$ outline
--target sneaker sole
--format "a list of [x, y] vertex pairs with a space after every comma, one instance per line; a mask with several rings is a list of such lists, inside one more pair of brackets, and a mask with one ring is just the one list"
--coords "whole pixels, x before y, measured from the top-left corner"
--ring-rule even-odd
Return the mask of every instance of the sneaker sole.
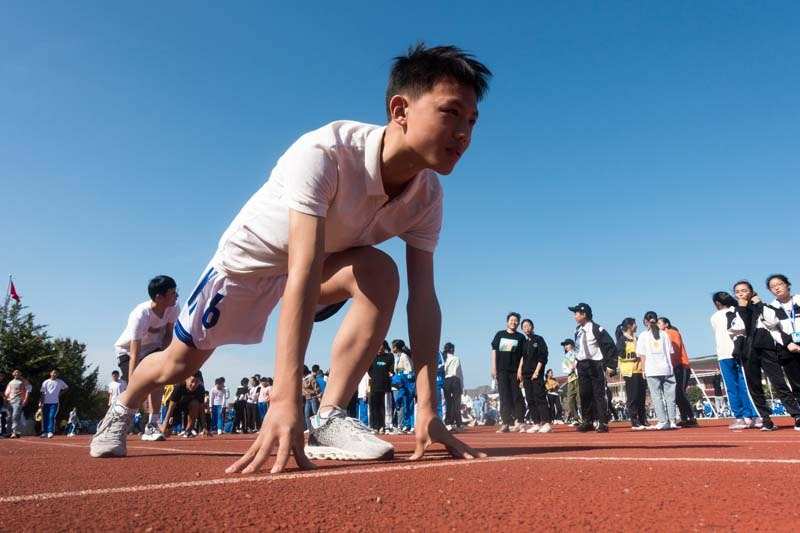
[[112, 451], [98, 452], [90, 448], [90, 456], [94, 458], [105, 458], [122, 457], [126, 456], [126, 451]]
[[371, 454], [355, 452], [334, 447], [320, 446], [306, 446], [304, 449], [306, 455], [309, 459], [328, 460], [341, 460], [345, 461], [352, 460], [389, 460], [393, 459], [394, 453], [394, 448], [388, 450], [383, 454], [379, 456]]

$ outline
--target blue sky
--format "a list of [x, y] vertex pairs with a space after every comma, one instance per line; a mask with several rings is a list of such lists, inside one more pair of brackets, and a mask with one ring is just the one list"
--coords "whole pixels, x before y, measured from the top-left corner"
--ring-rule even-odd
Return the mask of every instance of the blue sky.
[[[329, 3], [179, 3], [108, 7], [104, 3], [6, 2], [0, 10], [0, 272], [13, 273], [23, 300], [53, 334], [87, 342], [90, 361], [107, 373], [115, 366], [113, 347], [131, 308], [146, 298], [146, 280], [159, 273], [172, 274], [187, 297], [225, 228], [249, 196], [263, 183], [277, 157], [301, 134], [337, 118], [384, 123], [383, 94], [391, 59], [419, 39], [432, 44], [457, 44], [473, 52], [496, 73], [471, 146], [454, 173], [442, 179], [445, 190], [445, 222], [437, 257], [437, 284], [444, 315], [442, 342], [452, 340], [463, 360], [467, 387], [489, 382], [489, 342], [510, 309], [532, 318], [555, 354], [575, 325], [566, 307], [584, 300], [593, 306], [598, 323], [609, 327], [653, 308], [681, 328], [691, 356], [712, 353], [710, 294], [745, 276], [764, 294], [763, 278], [775, 270], [800, 281], [796, 205], [800, 192], [800, 78], [797, 4], [728, 2], [612, 3], [402, 3], [352, 2], [337, 10]], [[275, 322], [271, 319], [262, 345], [221, 347], [206, 366], [208, 374], [234, 379], [254, 372], [273, 373]], [[325, 365], [340, 316], [315, 328], [307, 360]], [[403, 290], [388, 337], [407, 338]], [[403, 245], [396, 240], [381, 245], [403, 265]]]

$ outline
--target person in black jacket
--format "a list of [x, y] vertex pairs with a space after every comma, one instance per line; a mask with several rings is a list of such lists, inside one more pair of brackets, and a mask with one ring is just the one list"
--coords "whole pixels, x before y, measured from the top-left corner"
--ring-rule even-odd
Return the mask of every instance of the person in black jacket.
[[522, 331], [525, 337], [517, 378], [523, 384], [527, 405], [526, 420], [534, 424], [526, 430], [529, 434], [539, 432], [546, 433], [551, 431], [551, 420], [544, 382], [544, 372], [548, 359], [548, 350], [545, 340], [540, 336], [534, 334], [534, 323], [527, 318], [522, 321]]
[[386, 425], [386, 394], [391, 392], [391, 377], [394, 371], [394, 358], [390, 351], [388, 343], [384, 341], [368, 371], [370, 380], [369, 403], [369, 415], [370, 427], [379, 433], [384, 433]]
[[592, 308], [587, 303], [580, 303], [568, 309], [573, 312], [577, 326], [575, 336], [577, 368], [583, 420], [582, 424], [575, 429], [580, 432], [587, 432], [593, 428], [593, 421], [597, 422], [596, 431], [602, 433], [608, 432], [609, 411], [607, 407], [606, 392], [606, 376], [612, 376], [617, 366], [616, 344], [606, 330], [593, 322]]
[[800, 405], [787, 384], [778, 354], [783, 351], [783, 345], [777, 342], [770, 331], [776, 326], [780, 330], [779, 321], [775, 309], [763, 303], [753, 289], [752, 285], [747, 280], [740, 280], [733, 287], [737, 302], [736, 313], [742, 322], [745, 330], [744, 340], [735, 342], [735, 354], [742, 359], [748, 389], [754, 405], [762, 419], [762, 431], [769, 431], [777, 429], [771, 418], [771, 410], [767, 402], [761, 381], [763, 372], [768, 378], [775, 396], [779, 398], [787, 411], [795, 420], [795, 428], [800, 427]]

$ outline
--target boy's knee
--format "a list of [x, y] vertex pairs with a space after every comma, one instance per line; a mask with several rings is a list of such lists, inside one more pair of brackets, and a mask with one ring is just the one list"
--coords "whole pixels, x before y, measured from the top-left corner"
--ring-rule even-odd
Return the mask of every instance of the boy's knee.
[[354, 265], [354, 273], [359, 287], [370, 287], [371, 290], [378, 291], [387, 296], [396, 297], [399, 290], [399, 273], [398, 268], [391, 256], [376, 248], [368, 247], [363, 249], [359, 262]]

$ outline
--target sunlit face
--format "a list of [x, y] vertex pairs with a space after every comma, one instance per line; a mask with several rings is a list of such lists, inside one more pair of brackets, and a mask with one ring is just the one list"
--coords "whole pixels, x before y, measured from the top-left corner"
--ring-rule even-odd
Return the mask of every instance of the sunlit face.
[[578, 325], [582, 325], [586, 323], [588, 319], [586, 314], [580, 311], [576, 311], [574, 314], [574, 318], [576, 322]]
[[563, 345], [564, 353], [567, 353], [573, 350], [574, 349], [574, 345], [570, 343], [568, 343]]
[[14, 370], [12, 373], [12, 377], [15, 379], [20, 379], [22, 375], [20, 371], [18, 370]]
[[737, 299], [742, 300], [749, 300], [753, 297], [753, 292], [747, 284], [739, 284], [734, 287], [734, 292]]
[[189, 391], [193, 391], [196, 390], [199, 384], [199, 380], [195, 377], [194, 376], [187, 378], [185, 382], [186, 387]]
[[473, 89], [449, 80], [441, 80], [434, 85], [432, 89], [408, 101], [406, 109], [405, 140], [409, 148], [421, 159], [424, 166], [444, 175], [450, 174], [458, 161], [470, 145], [472, 132], [478, 118], [477, 98]]
[[665, 331], [668, 327], [666, 322], [661, 319], [660, 318], [657, 322], [657, 326], [658, 326], [660, 330]]
[[775, 297], [781, 300], [789, 299], [790, 294], [790, 286], [782, 280], [778, 278], [772, 278], [769, 283], [769, 289]]
[[52, 370], [50, 373], [50, 378], [54, 380], [58, 378], [58, 374], [59, 375], [57, 370]]
[[165, 293], [160, 295], [156, 295], [155, 299], [156, 303], [163, 303], [166, 307], [170, 307], [176, 305], [178, 297], [179, 296], [176, 289], [170, 289]]
[[507, 328], [512, 331], [516, 331], [519, 325], [519, 319], [515, 316], [510, 316], [507, 321]]
[[523, 333], [527, 336], [531, 336], [534, 330], [534, 328], [533, 324], [529, 321], [524, 321], [522, 324], [522, 329]]

